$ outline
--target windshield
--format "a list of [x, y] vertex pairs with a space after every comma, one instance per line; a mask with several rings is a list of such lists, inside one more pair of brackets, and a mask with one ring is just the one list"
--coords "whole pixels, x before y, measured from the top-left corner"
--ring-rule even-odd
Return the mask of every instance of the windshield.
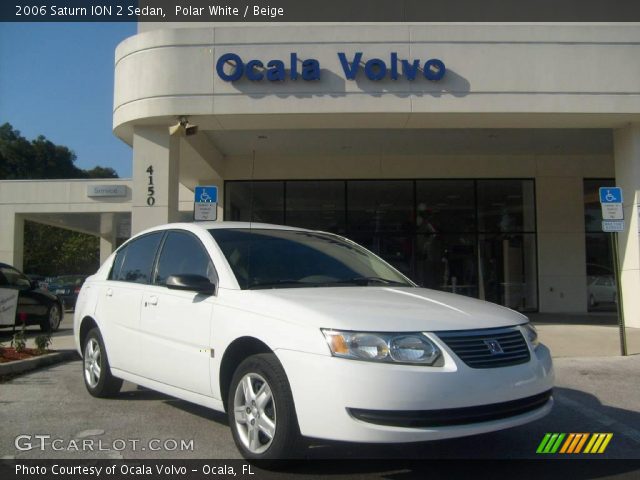
[[210, 233], [218, 244], [231, 267], [239, 284], [242, 289], [341, 286], [414, 286], [401, 274], [365, 249], [333, 235], [315, 232], [285, 230], [253, 229], [210, 229]]

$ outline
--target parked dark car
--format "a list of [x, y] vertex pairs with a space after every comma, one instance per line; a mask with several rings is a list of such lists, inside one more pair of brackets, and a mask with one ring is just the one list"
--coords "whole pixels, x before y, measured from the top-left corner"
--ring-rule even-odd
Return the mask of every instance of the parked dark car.
[[48, 288], [49, 292], [61, 298], [64, 304], [65, 308], [74, 310], [78, 295], [83, 284], [87, 277], [87, 275], [65, 275], [63, 276], [55, 277], [50, 280], [48, 284]]
[[19, 290], [18, 304], [16, 318], [16, 325], [20, 326], [24, 320], [26, 326], [33, 325], [39, 325], [42, 331], [48, 332], [52, 331], [56, 331], [59, 327], [64, 309], [64, 305], [61, 299], [47, 291], [38, 289], [37, 283], [32, 281], [24, 274], [12, 266], [0, 262], [0, 288], [13, 288]]

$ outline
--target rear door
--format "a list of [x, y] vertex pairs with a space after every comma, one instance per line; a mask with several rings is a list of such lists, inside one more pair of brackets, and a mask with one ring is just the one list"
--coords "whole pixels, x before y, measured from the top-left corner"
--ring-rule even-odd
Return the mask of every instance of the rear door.
[[217, 284], [217, 274], [207, 251], [197, 236], [187, 231], [174, 230], [168, 232], [162, 244], [152, 285], [146, 287], [142, 301], [140, 326], [142, 347], [139, 361], [145, 377], [154, 379], [163, 383], [204, 395], [212, 396], [210, 368], [211, 358], [210, 347], [211, 323], [215, 296], [168, 289], [165, 285], [168, 276], [178, 274], [195, 274], [203, 276]]
[[145, 287], [151, 282], [153, 268], [158, 248], [165, 232], [161, 231], [148, 234], [137, 238], [129, 242], [118, 251], [107, 281], [101, 283], [96, 313], [109, 358], [112, 367], [136, 374], [140, 374], [141, 343], [140, 338], [140, 312], [142, 299]]

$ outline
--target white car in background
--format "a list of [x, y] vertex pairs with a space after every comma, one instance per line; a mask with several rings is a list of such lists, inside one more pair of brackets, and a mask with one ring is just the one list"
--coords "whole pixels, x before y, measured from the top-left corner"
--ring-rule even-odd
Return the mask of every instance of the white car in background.
[[347, 239], [327, 233], [264, 224], [207, 222], [192, 224], [170, 224], [146, 230], [122, 245], [82, 287], [75, 310], [74, 331], [77, 348], [83, 357], [83, 379], [90, 394], [101, 397], [117, 394], [124, 380], [227, 413], [234, 439], [242, 455], [250, 459], [274, 459], [292, 456], [302, 437], [359, 442], [411, 442], [465, 436], [517, 426], [539, 419], [551, 411], [554, 374], [549, 350], [538, 342], [536, 332], [525, 316], [500, 306], [462, 296], [420, 288], [375, 255]]

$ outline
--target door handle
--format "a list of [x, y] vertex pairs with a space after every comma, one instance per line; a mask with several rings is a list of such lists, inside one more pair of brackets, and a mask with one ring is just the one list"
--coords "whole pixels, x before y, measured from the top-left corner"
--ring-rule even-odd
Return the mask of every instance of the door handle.
[[108, 288], [106, 291], [106, 295], [107, 297], [111, 297], [113, 294], [113, 292], [111, 288]]
[[145, 304], [148, 305], [152, 305], [154, 306], [158, 304], [158, 297], [156, 296], [151, 296]]

